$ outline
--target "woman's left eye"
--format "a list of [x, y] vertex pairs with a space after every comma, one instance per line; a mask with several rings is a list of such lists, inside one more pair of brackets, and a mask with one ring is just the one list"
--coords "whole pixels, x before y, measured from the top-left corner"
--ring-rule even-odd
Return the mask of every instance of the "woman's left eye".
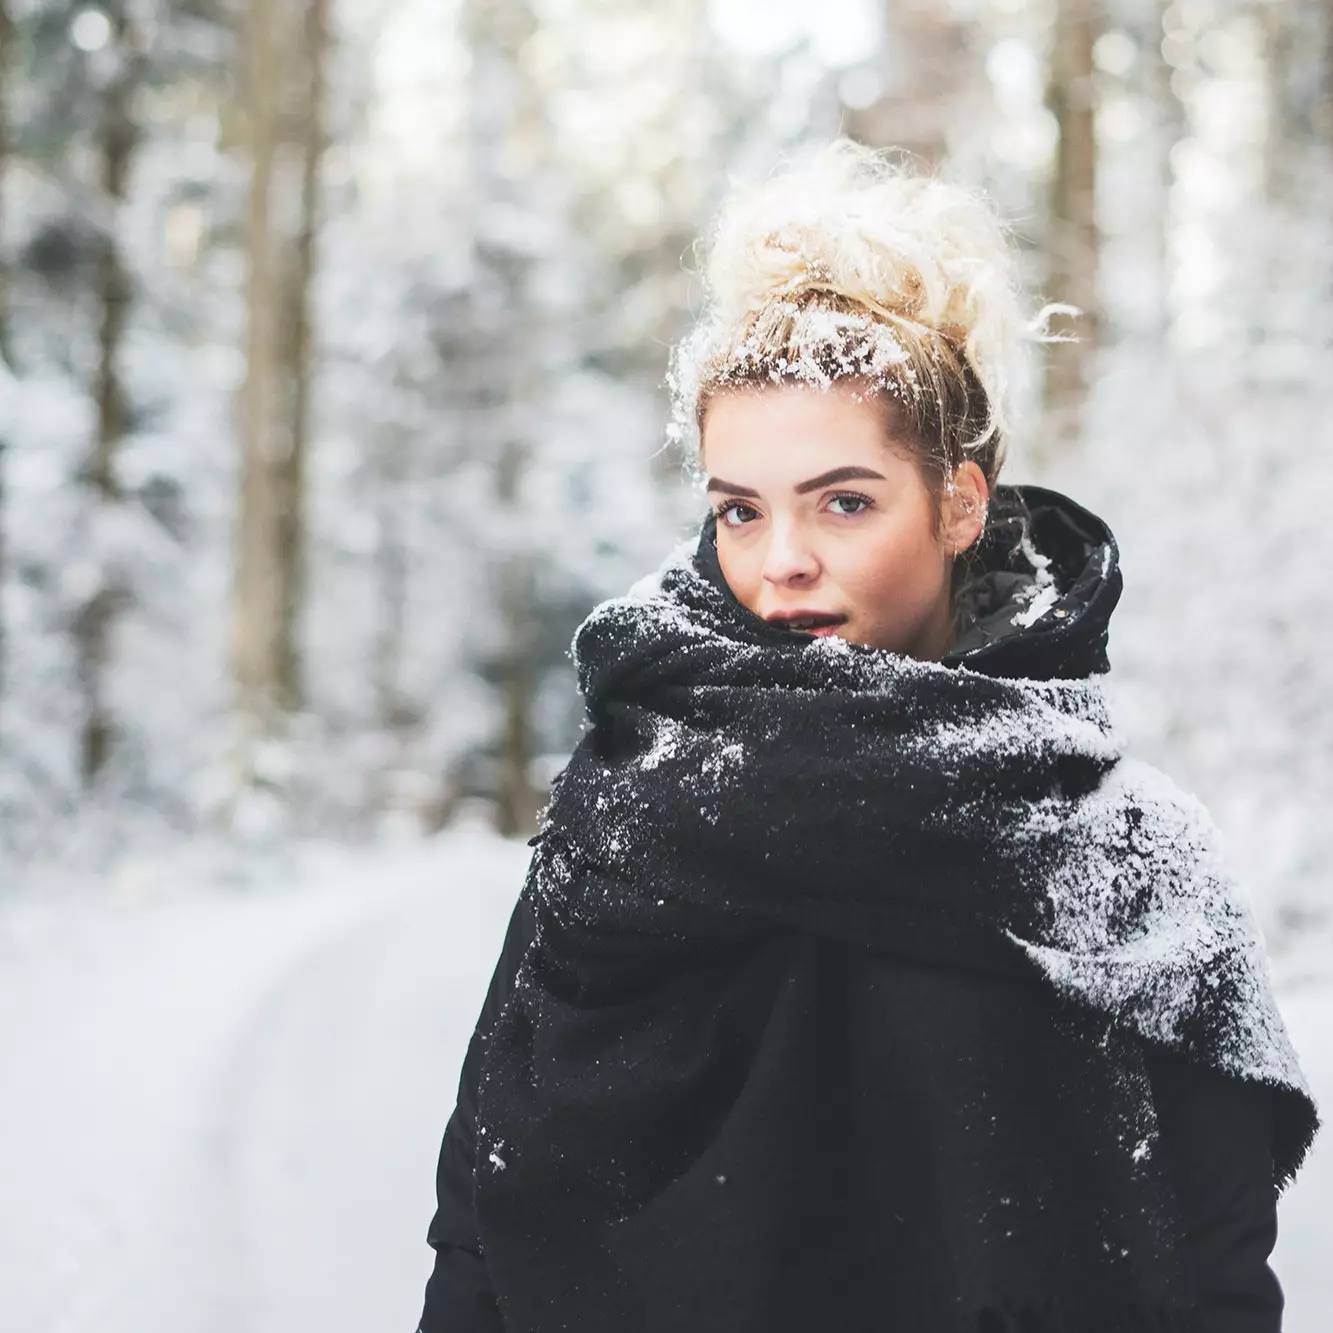
[[869, 497], [855, 493], [840, 493], [833, 496], [829, 502], [830, 509], [839, 514], [849, 516], [859, 513], [871, 506], [873, 502]]

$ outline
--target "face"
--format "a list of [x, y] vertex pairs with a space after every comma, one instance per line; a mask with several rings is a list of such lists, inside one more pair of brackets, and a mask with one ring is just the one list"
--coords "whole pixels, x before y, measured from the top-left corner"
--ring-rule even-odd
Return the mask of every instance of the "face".
[[890, 443], [881, 411], [846, 388], [785, 385], [727, 392], [710, 400], [701, 441], [710, 499], [717, 514], [717, 545], [722, 571], [734, 595], [751, 612], [801, 633], [828, 635], [921, 658], [937, 659], [947, 650], [951, 636], [950, 583], [953, 557], [977, 538], [984, 520], [985, 480], [974, 462], [960, 468], [937, 521], [935, 502], [917, 463]]

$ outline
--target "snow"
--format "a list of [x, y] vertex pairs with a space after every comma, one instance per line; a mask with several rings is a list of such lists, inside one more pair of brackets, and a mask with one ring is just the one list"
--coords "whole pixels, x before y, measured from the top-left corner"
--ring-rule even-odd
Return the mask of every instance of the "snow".
[[[423, 1237], [432, 1212], [434, 1161], [462, 1058], [525, 866], [527, 847], [460, 831], [419, 848], [358, 854], [323, 852], [244, 890], [184, 885], [131, 894], [68, 894], [53, 902], [30, 894], [0, 903], [0, 1059], [8, 1084], [0, 1109], [0, 1280], [7, 1325], [37, 1333], [276, 1333], [308, 1328], [333, 1333], [413, 1327], [432, 1257]], [[1283, 1202], [1276, 1267], [1289, 1295], [1286, 1333], [1321, 1333], [1333, 1298], [1326, 1223], [1333, 1201], [1333, 1149], [1322, 1141]], [[1309, 942], [1299, 965], [1286, 968], [1285, 1014], [1318, 1096], [1333, 1105], [1333, 983], [1325, 947]]]
[[1034, 587], [1035, 595], [1029, 604], [1013, 616], [1012, 623], [1023, 628], [1029, 628], [1055, 606], [1059, 599], [1058, 589], [1053, 585], [1049, 585], [1038, 590]]
[[130, 900], [77, 896], [52, 904], [31, 896], [0, 906], [0, 1065], [7, 1073], [0, 1104], [0, 1280], [7, 1326], [39, 1333], [219, 1333], [414, 1327], [432, 1256], [423, 1239], [433, 1208], [434, 1163], [462, 1058], [522, 875], [527, 848], [459, 834], [431, 847], [372, 858], [325, 855], [299, 872], [299, 880], [242, 890], [205, 889]]
[[1056, 800], [1037, 802], [1029, 824], [1034, 831], [1051, 832], [1053, 823], [1065, 843], [1048, 885], [1054, 916], [1041, 944], [1018, 940], [1058, 989], [1082, 996], [1103, 1012], [1117, 1014], [1143, 1036], [1179, 1047], [1184, 1026], [1199, 1019], [1199, 979], [1206, 979], [1210, 990], [1234, 998], [1209, 1014], [1219, 1024], [1208, 1040], [1219, 1066], [1245, 1076], [1306, 1090], [1280, 1017], [1271, 1004], [1268, 969], [1249, 895], [1231, 874], [1217, 847], [1217, 834], [1203, 807], [1148, 764], [1123, 759], [1088, 797], [1072, 805]]
[[663, 717], [655, 720], [656, 731], [652, 745], [640, 760], [641, 767], [648, 771], [654, 769], [665, 760], [670, 760], [676, 758], [683, 728], [671, 718]]

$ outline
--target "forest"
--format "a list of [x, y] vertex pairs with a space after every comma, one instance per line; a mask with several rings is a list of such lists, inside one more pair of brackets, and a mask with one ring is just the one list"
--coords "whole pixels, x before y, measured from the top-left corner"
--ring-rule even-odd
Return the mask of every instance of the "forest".
[[839, 134], [895, 150], [991, 196], [1012, 228], [1032, 298], [1078, 308], [1031, 366], [1025, 430], [1011, 442], [1007, 477], [1061, 486], [1107, 517], [1121, 539], [1127, 591], [1111, 642], [1117, 696], [1132, 743], [1208, 801], [1278, 938], [1322, 913], [1333, 838], [1319, 795], [1333, 789], [1333, 724], [1328, 663], [1333, 332], [1333, 9], [1323, 0], [735, 0], [110, 0], [0, 0], [0, 860], [7, 883], [49, 865], [106, 868], [155, 848], [418, 837], [478, 817], [505, 834], [527, 834], [582, 722], [567, 645], [589, 607], [656, 566], [702, 512], [667, 405], [668, 352], [700, 307], [697, 239], [725, 190]]

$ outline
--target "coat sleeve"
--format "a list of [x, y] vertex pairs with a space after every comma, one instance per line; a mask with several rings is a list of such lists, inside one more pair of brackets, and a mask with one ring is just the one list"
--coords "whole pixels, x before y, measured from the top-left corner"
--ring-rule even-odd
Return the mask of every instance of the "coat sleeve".
[[535, 929], [527, 898], [520, 898], [511, 918], [500, 957], [464, 1061], [455, 1108], [445, 1130], [437, 1168], [437, 1209], [426, 1236], [436, 1253], [433, 1271], [428, 1281], [417, 1333], [502, 1333], [502, 1325], [479, 1242], [474, 1203], [475, 1128], [480, 1067], [487, 1038], [513, 987], [515, 976]]
[[1284, 1300], [1281, 1287], [1268, 1262], [1277, 1234], [1277, 1199], [1272, 1160], [1272, 1091], [1191, 1063], [1176, 1055], [1155, 1049], [1147, 1052], [1147, 1065], [1168, 1165], [1181, 1208], [1203, 1313], [1201, 1333], [1280, 1333]]

